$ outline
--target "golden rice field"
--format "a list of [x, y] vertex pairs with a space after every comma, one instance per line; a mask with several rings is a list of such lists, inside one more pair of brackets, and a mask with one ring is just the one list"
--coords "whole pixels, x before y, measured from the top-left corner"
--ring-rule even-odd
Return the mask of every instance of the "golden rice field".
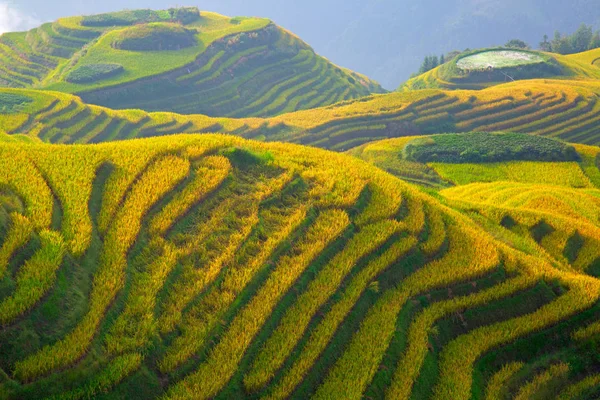
[[[479, 399], [584, 398], [598, 394], [600, 361], [596, 359], [600, 292], [600, 191], [597, 184], [599, 148], [578, 146], [578, 153], [590, 157], [565, 168], [582, 168], [576, 178], [586, 182], [583, 186], [561, 183], [500, 180], [456, 185], [446, 182], [433, 196], [353, 156], [289, 144], [267, 143], [207, 133], [79, 146], [0, 142], [0, 395], [0, 399], [118, 399], [387, 398]], [[372, 143], [371, 161], [402, 144]], [[550, 166], [540, 165], [542, 177]], [[526, 175], [536, 174], [533, 164]]]

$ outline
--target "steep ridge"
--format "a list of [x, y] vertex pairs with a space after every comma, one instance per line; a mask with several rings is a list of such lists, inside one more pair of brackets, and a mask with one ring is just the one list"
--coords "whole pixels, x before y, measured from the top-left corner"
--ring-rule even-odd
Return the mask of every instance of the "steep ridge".
[[149, 111], [173, 111], [181, 113], [220, 116], [266, 116], [320, 106], [384, 91], [378, 84], [361, 75], [336, 66], [317, 54], [297, 37], [266, 19], [254, 18], [230, 18], [215, 13], [201, 12], [196, 8], [178, 8], [163, 11], [139, 10], [61, 19], [25, 33], [11, 33], [0, 36], [0, 84], [7, 87], [42, 88], [81, 95], [86, 102], [117, 108], [139, 108]]
[[[583, 216], [549, 215], [550, 208], [531, 211], [520, 203], [492, 203], [482, 190], [441, 192], [447, 205], [373, 166], [348, 156], [289, 144], [263, 143], [219, 135], [182, 135], [88, 146], [0, 143], [0, 227], [4, 233], [0, 250], [0, 393], [3, 398], [257, 398], [359, 398], [363, 396], [394, 399], [414, 396], [441, 399], [483, 398], [486, 393], [508, 390], [528, 396], [563, 382], [559, 389], [565, 397], [593, 388], [600, 365], [588, 349], [597, 330], [600, 281], [593, 276], [599, 249], [598, 205], [580, 210]], [[566, 243], [564, 258], [544, 249], [547, 243]], [[580, 208], [590, 200], [582, 197], [572, 203]], [[542, 221], [554, 229], [539, 229]], [[515, 223], [504, 229], [508, 217]]]
[[[570, 142], [595, 145], [600, 144], [599, 103], [600, 81], [582, 80], [571, 81], [551, 80], [533, 80], [497, 86], [479, 91], [456, 91], [424, 90], [376, 95], [321, 108], [290, 113], [266, 119], [256, 118], [235, 119], [165, 113], [149, 113], [127, 110], [121, 111], [86, 105], [77, 97], [55, 92], [9, 89], [0, 90], [0, 107], [5, 109], [0, 115], [0, 128], [10, 134], [22, 134], [44, 141], [63, 143], [83, 143], [190, 132], [210, 132], [229, 133], [252, 139], [289, 142], [343, 151], [380, 139], [449, 132], [508, 131], [557, 138]], [[14, 108], [14, 95], [25, 99]]]

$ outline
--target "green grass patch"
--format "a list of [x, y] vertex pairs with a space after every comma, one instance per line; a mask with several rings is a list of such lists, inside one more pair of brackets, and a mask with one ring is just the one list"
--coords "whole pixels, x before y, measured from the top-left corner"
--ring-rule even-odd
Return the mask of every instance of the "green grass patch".
[[28, 104], [33, 102], [33, 99], [26, 96], [20, 94], [8, 93], [0, 93], [0, 113], [7, 114], [18, 113]]
[[172, 8], [168, 10], [157, 11], [148, 9], [136, 10], [127, 10], [116, 12], [107, 13], [83, 17], [80, 25], [91, 27], [103, 27], [128, 26], [146, 23], [166, 21], [178, 21], [182, 23], [190, 23], [199, 18], [200, 14], [198, 7], [186, 7], [182, 8]]
[[196, 30], [187, 29], [180, 25], [169, 23], [150, 23], [152, 24], [141, 25], [121, 30], [111, 44], [113, 48], [117, 49], [133, 51], [152, 51], [179, 50], [197, 45]]
[[70, 72], [67, 77], [66, 80], [73, 83], [86, 83], [93, 82], [117, 75], [124, 71], [123, 66], [119, 64], [105, 63], [107, 64], [91, 64], [82, 66]]

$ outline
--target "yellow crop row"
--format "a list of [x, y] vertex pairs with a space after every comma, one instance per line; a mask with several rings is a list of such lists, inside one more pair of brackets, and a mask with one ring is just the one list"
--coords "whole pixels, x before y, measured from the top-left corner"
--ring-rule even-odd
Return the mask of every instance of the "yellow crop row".
[[176, 338], [168, 349], [164, 357], [159, 363], [159, 368], [164, 372], [172, 371], [205, 344], [207, 334], [219, 321], [223, 314], [235, 299], [264, 265], [273, 252], [300, 224], [306, 216], [308, 206], [301, 206], [296, 209], [292, 209], [290, 214], [282, 217], [278, 215], [263, 216], [264, 219], [273, 219], [272, 224], [276, 225], [275, 232], [260, 245], [259, 249], [253, 257], [241, 262], [234, 262], [227, 271], [221, 284], [216, 288], [206, 295], [204, 299], [187, 314], [180, 326], [182, 334]]
[[92, 398], [98, 394], [105, 393], [118, 384], [141, 366], [142, 360], [142, 356], [138, 353], [130, 353], [113, 359], [105, 368], [88, 383], [84, 386], [63, 394], [49, 398], [52, 400], [75, 400]]
[[65, 146], [56, 146], [52, 152], [44, 151], [32, 152], [31, 156], [34, 162], [43, 173], [60, 201], [63, 212], [61, 226], [63, 235], [70, 251], [77, 256], [82, 254], [90, 244], [92, 232], [92, 225], [89, 213], [88, 206], [91, 195], [93, 182], [96, 172], [103, 160], [103, 156], [86, 148], [76, 152]]
[[580, 381], [566, 387], [562, 390], [556, 400], [569, 400], [577, 398], [582, 395], [587, 391], [593, 391], [600, 383], [600, 375], [596, 374], [588, 377]]
[[485, 351], [511, 341], [526, 334], [548, 327], [589, 307], [600, 298], [600, 286], [594, 278], [565, 272], [560, 272], [544, 263], [532, 263], [528, 268], [541, 279], [551, 280], [556, 279], [562, 284], [569, 287], [569, 291], [551, 303], [544, 306], [531, 314], [479, 328], [465, 335], [459, 337], [447, 345], [440, 356], [440, 377], [435, 390], [435, 399], [468, 399], [471, 393], [473, 364]]
[[13, 294], [0, 302], [0, 325], [5, 325], [34, 306], [49, 289], [51, 288], [56, 276], [56, 272], [59, 268], [65, 254], [64, 247], [61, 236], [57, 233], [52, 231], [43, 231], [40, 233], [41, 245], [41, 249], [34, 254], [31, 259], [27, 260], [20, 269], [16, 277], [16, 289]]
[[229, 161], [223, 157], [207, 157], [203, 161], [201, 166], [196, 169], [194, 179], [185, 189], [178, 193], [172, 201], [164, 207], [150, 223], [149, 230], [151, 235], [164, 235], [171, 225], [187, 211], [193, 204], [201, 201], [206, 195], [212, 191], [225, 179], [231, 168]]
[[33, 232], [33, 228], [29, 220], [25, 217], [18, 213], [14, 212], [10, 214], [11, 221], [9, 230], [3, 241], [2, 246], [0, 249], [0, 279], [4, 276], [10, 260], [16, 250], [25, 245], [30, 238]]
[[[98, 227], [101, 233], [105, 233], [113, 220], [114, 216], [128, 189], [147, 165], [162, 154], [170, 154], [179, 152], [195, 141], [192, 136], [184, 136], [179, 140], [160, 140], [166, 138], [156, 138], [142, 142], [134, 141], [121, 142], [116, 145], [113, 143], [101, 145], [97, 147], [113, 165], [114, 169], [105, 185], [102, 201], [102, 208], [98, 217]], [[219, 142], [213, 137], [203, 141], [197, 146], [205, 148], [206, 153], [217, 146]]]
[[544, 162], [513, 161], [504, 163], [476, 164], [451, 164], [431, 163], [430, 166], [439, 173], [442, 178], [458, 185], [465, 185], [475, 182], [486, 182], [505, 181], [563, 186], [577, 188], [592, 188], [593, 185], [584, 173], [578, 163], [572, 162]]
[[553, 396], [563, 383], [557, 380], [565, 381], [568, 373], [569, 373], [569, 365], [560, 363], [552, 366], [542, 373], [536, 376], [533, 380], [522, 387], [515, 397], [515, 400], [528, 400], [540, 395], [540, 397]]
[[365, 227], [351, 239], [344, 249], [340, 252], [324, 267], [310, 284], [306, 290], [286, 312], [279, 324], [258, 354], [249, 372], [244, 378], [244, 383], [247, 389], [254, 391], [265, 385], [271, 379], [300, 339], [307, 328], [309, 323], [321, 306], [333, 295], [344, 278], [360, 260], [381, 246], [398, 229], [398, 223], [389, 220], [373, 224]]
[[428, 218], [427, 223], [428, 235], [427, 239], [420, 244], [421, 250], [428, 256], [434, 255], [443, 245], [447, 237], [446, 234], [446, 224], [444, 220], [444, 217], [440, 210], [428, 203], [425, 207], [427, 211]]
[[517, 372], [523, 368], [524, 364], [520, 362], [514, 362], [506, 365], [499, 371], [492, 376], [489, 381], [486, 390], [485, 400], [501, 400], [507, 397], [506, 388], [507, 383]]
[[49, 228], [52, 222], [53, 206], [53, 198], [52, 193], [44, 178], [30, 161], [27, 156], [29, 149], [15, 144], [3, 143], [0, 146], [0, 184], [6, 185], [17, 193], [24, 201], [26, 208], [26, 214], [29, 218], [33, 226], [37, 229]]
[[268, 396], [269, 399], [281, 399], [288, 398], [295, 388], [299, 384], [326, 347], [340, 325], [369, 285], [380, 273], [407, 253], [417, 242], [415, 238], [409, 237], [396, 242], [385, 252], [379, 257], [371, 261], [365, 268], [361, 270], [345, 289], [340, 300], [332, 306], [331, 310], [326, 314], [324, 318], [312, 332], [300, 355], [290, 367]]
[[246, 306], [239, 312], [231, 323], [221, 339], [211, 352], [208, 358], [196, 371], [174, 386], [168, 393], [166, 398], [179, 399], [188, 398], [197, 400], [212, 398], [229, 380], [234, 373], [244, 352], [279, 300], [308, 266], [316, 256], [324, 250], [326, 246], [339, 236], [349, 223], [348, 215], [344, 212], [337, 210], [329, 210], [321, 213], [302, 239], [295, 246], [291, 254], [283, 257], [279, 262], [267, 280]]
[[[526, 229], [520, 234], [525, 237], [530, 235], [529, 231], [542, 221], [552, 228], [542, 239], [540, 245], [561, 265], [571, 265], [575, 270], [584, 271], [600, 257], [600, 227], [597, 222], [600, 215], [600, 206], [597, 195], [597, 190], [578, 190], [542, 185], [525, 185], [501, 182], [489, 184], [474, 184], [442, 191], [444, 195], [453, 200], [458, 200], [465, 204], [454, 203], [456, 207], [473, 209], [477, 208], [480, 213], [500, 224], [505, 217], [509, 216], [519, 225]], [[583, 240], [579, 247], [574, 260], [566, 260], [564, 254], [570, 240], [577, 235]]]
[[147, 246], [151, 249], [157, 249], [159, 253], [151, 263], [145, 267], [144, 271], [137, 271], [133, 273], [130, 292], [124, 309], [115, 322], [106, 336], [105, 343], [107, 351], [111, 354], [119, 354], [136, 349], [145, 345], [152, 335], [156, 334], [157, 328], [153, 310], [156, 304], [156, 297], [165, 281], [167, 276], [175, 267], [179, 254], [173, 245], [160, 239], [156, 239]]
[[[461, 224], [461, 229], [452, 223], [448, 228], [449, 238], [449, 251], [440, 259], [432, 262], [403, 281], [397, 288], [386, 292], [371, 309], [347, 348], [331, 369], [322, 385], [317, 391], [315, 398], [324, 399], [340, 395], [348, 399], [356, 399], [361, 398], [363, 391], [374, 375], [393, 335], [397, 316], [404, 304], [412, 297], [420, 293], [439, 287], [443, 287], [459, 279], [464, 280], [475, 278], [489, 271], [499, 264], [499, 256], [490, 240], [468, 225]], [[378, 336], [376, 341], [371, 339]]]
[[[200, 293], [212, 283], [223, 269], [232, 262], [238, 248], [251, 233], [253, 228], [258, 222], [258, 214], [260, 202], [279, 189], [291, 178], [287, 173], [278, 179], [267, 180], [266, 182], [256, 182], [251, 193], [247, 195], [238, 197], [231, 197], [222, 202], [211, 214], [209, 220], [200, 227], [199, 231], [183, 251], [187, 254], [201, 250], [206, 264], [199, 268], [189, 263], [185, 265], [181, 277], [175, 284], [163, 308], [161, 317], [159, 322], [163, 333], [170, 332], [181, 319], [183, 310], [196, 295]], [[228, 217], [228, 224], [223, 220]]]
[[115, 221], [106, 235], [101, 256], [100, 267], [95, 277], [89, 303], [89, 310], [77, 327], [67, 336], [55, 344], [46, 346], [36, 353], [15, 365], [15, 376], [24, 381], [49, 373], [55, 369], [67, 366], [74, 362], [85, 353], [107, 308], [123, 285], [125, 280], [126, 254], [138, 235], [144, 215], [154, 203], [167, 193], [189, 173], [190, 161], [173, 156], [166, 156], [152, 164], [138, 182], [133, 186], [122, 207], [117, 214]]
[[429, 335], [436, 321], [453, 313], [485, 304], [514, 294], [531, 286], [535, 283], [529, 276], [522, 276], [505, 282], [492, 288], [475, 294], [437, 303], [429, 307], [412, 322], [407, 339], [408, 346], [398, 365], [391, 385], [386, 394], [387, 399], [408, 398], [427, 354], [429, 341]]

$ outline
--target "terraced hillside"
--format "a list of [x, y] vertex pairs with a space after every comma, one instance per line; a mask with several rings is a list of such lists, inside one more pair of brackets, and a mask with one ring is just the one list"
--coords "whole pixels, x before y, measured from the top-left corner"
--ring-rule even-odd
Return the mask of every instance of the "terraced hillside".
[[290, 142], [342, 151], [381, 139], [447, 132], [504, 131], [520, 132], [561, 139], [570, 142], [600, 145], [600, 81], [588, 80], [567, 81], [555, 80], [532, 80], [497, 86], [479, 91], [457, 91], [423, 90], [377, 95], [321, 108], [290, 113], [266, 119], [256, 118], [237, 119], [163, 113], [150, 114], [139, 111], [117, 111], [84, 104], [79, 98], [55, 92], [9, 89], [0, 90], [0, 126], [6, 133], [27, 135], [33, 139], [56, 143], [85, 143], [188, 132], [212, 132], [229, 133], [253, 139]]
[[434, 69], [409, 80], [401, 86], [399, 90], [416, 90], [430, 88], [436, 88], [448, 90], [477, 90], [517, 80], [538, 79], [545, 78], [570, 80], [593, 79], [600, 79], [600, 73], [595, 64], [600, 56], [600, 49], [593, 50], [578, 54], [564, 56], [559, 54], [509, 49], [483, 49], [464, 53], [452, 60]]
[[139, 108], [149, 111], [175, 111], [181, 113], [220, 116], [265, 116], [326, 105], [384, 91], [378, 84], [361, 75], [336, 66], [318, 55], [297, 37], [266, 19], [254, 18], [231, 18], [190, 7], [161, 11], [139, 10], [61, 19], [24, 33], [8, 33], [0, 36], [0, 86], [21, 88], [43, 88], [81, 95], [86, 102], [117, 108]]
[[[263, 144], [229, 136], [189, 135], [87, 146], [0, 143], [1, 218], [0, 273], [0, 398], [16, 399], [63, 398], [295, 398], [428, 398], [447, 399], [500, 398], [509, 392], [527, 399], [551, 390], [567, 400], [598, 394], [600, 363], [595, 357], [600, 282], [594, 275], [600, 258], [597, 189], [564, 189], [565, 194], [540, 187], [531, 199], [560, 198], [576, 212], [556, 212], [518, 200], [517, 186], [510, 206], [478, 189], [468, 196], [460, 187], [442, 192], [446, 205], [382, 171], [350, 156], [286, 144]], [[450, 208], [456, 205], [472, 202], [461, 214]], [[587, 148], [591, 158], [600, 148]]]

